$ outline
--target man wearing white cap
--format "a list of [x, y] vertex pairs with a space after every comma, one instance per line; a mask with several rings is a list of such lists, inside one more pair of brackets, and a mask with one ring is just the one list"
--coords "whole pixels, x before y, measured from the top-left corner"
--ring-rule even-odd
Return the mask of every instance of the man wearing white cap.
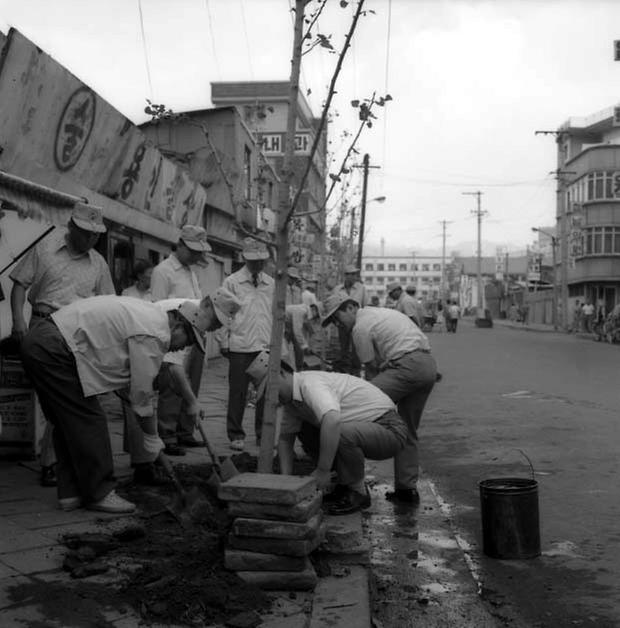
[[353, 345], [361, 363], [365, 366], [366, 378], [391, 398], [398, 406], [398, 412], [406, 423], [409, 433], [406, 446], [394, 457], [394, 491], [385, 494], [388, 500], [416, 504], [419, 500], [416, 484], [419, 472], [417, 431], [426, 402], [437, 379], [437, 369], [427, 337], [407, 316], [393, 309], [379, 308], [360, 308], [356, 301], [340, 295], [331, 295], [326, 302], [326, 314], [322, 322], [323, 326], [333, 323], [351, 333]]
[[58, 458], [58, 490], [59, 506], [65, 511], [84, 506], [93, 510], [115, 513], [132, 512], [136, 507], [116, 494], [112, 454], [106, 416], [97, 399], [97, 395], [129, 388], [127, 399], [144, 432], [144, 447], [155, 455], [161, 455], [163, 443], [157, 434], [153, 405], [153, 382], [166, 352], [195, 344], [204, 352], [204, 335], [207, 323], [205, 315], [196, 304], [184, 302], [178, 308], [165, 311], [158, 305], [129, 297], [99, 296], [79, 300], [60, 309], [30, 329], [21, 344], [23, 366], [32, 381], [46, 416], [55, 426], [54, 441]]
[[[211, 250], [205, 229], [199, 226], [185, 225], [181, 230], [176, 250], [154, 268], [151, 278], [151, 292], [153, 301], [175, 298], [192, 299], [202, 299], [202, 294], [198, 279], [191, 266], [208, 264], [207, 255]], [[185, 453], [184, 447], [200, 446], [200, 442], [193, 437], [194, 419], [187, 413], [187, 409], [178, 394], [168, 387], [162, 387], [159, 392], [158, 415], [159, 432], [166, 445], [166, 454], [171, 455], [181, 455]], [[194, 393], [198, 394], [203, 371], [204, 355], [193, 348], [182, 355], [190, 384]]]
[[[19, 261], [9, 276], [14, 281], [11, 293], [11, 309], [13, 320], [12, 336], [21, 341], [28, 328], [24, 315], [26, 295], [32, 308], [30, 326], [47, 317], [59, 308], [80, 299], [92, 296], [114, 294], [115, 290], [108, 265], [104, 259], [94, 248], [101, 234], [106, 231], [100, 208], [79, 201], [74, 207], [66, 228], [58, 227], [34, 247]], [[40, 460], [42, 466], [40, 482], [42, 486], [56, 486], [55, 468], [56, 458], [53, 446], [53, 428], [48, 422], [42, 439]]]
[[[274, 280], [264, 272], [264, 266], [269, 257], [269, 253], [264, 243], [249, 237], [244, 239], [242, 254], [246, 264], [242, 268], [225, 279], [222, 285], [241, 301], [241, 308], [234, 320], [228, 333], [218, 334], [222, 354], [229, 359], [229, 391], [227, 415], [227, 433], [232, 450], [242, 451], [245, 446], [245, 432], [242, 424], [246, 404], [249, 381], [246, 370], [255, 357], [270, 345], [272, 321], [272, 305], [274, 289]], [[258, 443], [261, 436], [264, 402], [263, 398], [256, 403], [255, 419], [255, 431]]]
[[[199, 420], [200, 409], [197, 396], [188, 379], [185, 368], [183, 351], [170, 351], [163, 357], [163, 362], [155, 381], [155, 386], [158, 391], [164, 390], [176, 395], [178, 402], [178, 412], [184, 407], [188, 417], [195, 422]], [[159, 301], [155, 304], [165, 311], [179, 308], [184, 302], [199, 306], [203, 322], [202, 326], [206, 332], [212, 332], [221, 328], [228, 329], [241, 305], [235, 296], [224, 288], [218, 288], [212, 296], [205, 297], [202, 301], [177, 298]], [[158, 485], [168, 482], [168, 478], [162, 476], [161, 469], [154, 464], [156, 457], [144, 448], [142, 431], [136, 418], [125, 403], [126, 444], [134, 471], [134, 481], [139, 484]], [[159, 432], [165, 447], [167, 438], [176, 436]], [[169, 398], [168, 407], [172, 404]]]
[[[337, 488], [328, 507], [329, 514], [344, 515], [370, 507], [370, 497], [364, 481], [365, 458], [376, 460], [389, 459], [404, 447], [407, 437], [407, 428], [389, 397], [370, 383], [347, 374], [310, 371], [294, 373], [283, 363], [279, 383], [279, 399], [284, 408], [278, 446], [281, 474], [292, 474], [295, 439], [299, 436], [318, 465], [313, 473], [320, 489], [327, 489], [331, 482], [332, 468], [337, 472]], [[261, 395], [265, 387], [269, 356], [267, 352], [261, 352], [247, 370]], [[310, 428], [302, 431], [303, 423]]]

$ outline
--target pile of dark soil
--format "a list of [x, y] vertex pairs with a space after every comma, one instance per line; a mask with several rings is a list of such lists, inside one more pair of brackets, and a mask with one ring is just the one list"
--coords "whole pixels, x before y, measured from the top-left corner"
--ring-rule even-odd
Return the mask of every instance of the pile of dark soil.
[[[138, 524], [108, 535], [73, 535], [65, 538], [65, 543], [72, 551], [71, 555], [77, 560], [82, 556], [96, 556], [97, 563], [107, 563], [114, 566], [119, 575], [118, 603], [128, 603], [135, 608], [146, 622], [171, 623], [194, 625], [224, 623], [237, 615], [267, 609], [271, 600], [260, 590], [243, 582], [233, 573], [226, 571], [223, 566], [225, 540], [229, 530], [229, 522], [224, 506], [207, 486], [206, 480], [211, 474], [211, 465], [192, 466], [176, 465], [175, 469], [184, 487], [198, 487], [204, 498], [204, 506], [191, 519], [180, 521], [165, 508], [174, 498], [173, 485], [147, 489], [129, 482], [119, 488], [119, 492], [138, 505], [141, 511]], [[255, 465], [255, 461], [241, 459], [238, 464], [244, 471]], [[77, 578], [84, 570], [84, 565], [77, 564]], [[75, 563], [70, 561], [70, 567], [75, 567]]]

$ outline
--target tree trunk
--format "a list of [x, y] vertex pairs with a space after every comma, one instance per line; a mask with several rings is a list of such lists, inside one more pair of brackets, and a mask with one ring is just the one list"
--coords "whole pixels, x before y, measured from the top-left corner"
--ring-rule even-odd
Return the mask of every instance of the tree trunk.
[[297, 104], [302, 53], [304, 8], [307, 0], [295, 0], [295, 18], [293, 52], [289, 85], [289, 102], [285, 143], [285, 151], [279, 189], [278, 220], [276, 240], [277, 258], [276, 262], [275, 287], [272, 310], [273, 316], [267, 386], [261, 444], [258, 462], [258, 473], [272, 473], [280, 365], [284, 329], [286, 298], [288, 255], [288, 221], [291, 211], [290, 183], [292, 176], [292, 165], [297, 114]]

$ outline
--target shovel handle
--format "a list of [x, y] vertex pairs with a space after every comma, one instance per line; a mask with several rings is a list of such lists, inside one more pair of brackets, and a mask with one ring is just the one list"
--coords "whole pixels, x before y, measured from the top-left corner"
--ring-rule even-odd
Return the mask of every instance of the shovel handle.
[[[199, 419], [196, 423], [204, 444], [212, 461], [213, 466], [219, 471], [220, 466], [217, 460], [208, 440], [205, 431]], [[200, 417], [202, 419], [202, 412]]]
[[185, 491], [181, 484], [175, 471], [170, 461], [164, 453], [160, 452], [159, 456], [159, 460], [166, 472], [173, 482], [177, 490], [181, 496], [185, 499], [186, 495]]

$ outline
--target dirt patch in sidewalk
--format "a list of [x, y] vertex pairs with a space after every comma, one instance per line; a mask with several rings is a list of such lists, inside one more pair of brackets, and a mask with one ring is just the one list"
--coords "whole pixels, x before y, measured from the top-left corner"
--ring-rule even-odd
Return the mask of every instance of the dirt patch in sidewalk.
[[[257, 588], [246, 584], [223, 566], [225, 542], [230, 526], [224, 504], [218, 500], [206, 483], [212, 471], [210, 465], [188, 466], [178, 464], [175, 468], [185, 488], [197, 487], [204, 497], [203, 507], [190, 521], [181, 522], [166, 509], [174, 497], [174, 487], [170, 484], [161, 487], [147, 488], [128, 482], [118, 487], [118, 492], [138, 505], [141, 513], [132, 519], [117, 519], [101, 527], [101, 533], [66, 535], [63, 542], [69, 548], [64, 568], [71, 576], [59, 574], [57, 580], [46, 573], [45, 580], [32, 577], [29, 583], [21, 582], [8, 591], [14, 609], [24, 606], [34, 607], [49, 622], [69, 627], [108, 626], [124, 614], [138, 614], [144, 623], [179, 624], [195, 626], [226, 623], [238, 615], [251, 617], [268, 609], [272, 599]], [[256, 459], [246, 455], [236, 457], [237, 467], [243, 471], [256, 469]], [[41, 627], [41, 621], [24, 619], [21, 623], [32, 628]]]

